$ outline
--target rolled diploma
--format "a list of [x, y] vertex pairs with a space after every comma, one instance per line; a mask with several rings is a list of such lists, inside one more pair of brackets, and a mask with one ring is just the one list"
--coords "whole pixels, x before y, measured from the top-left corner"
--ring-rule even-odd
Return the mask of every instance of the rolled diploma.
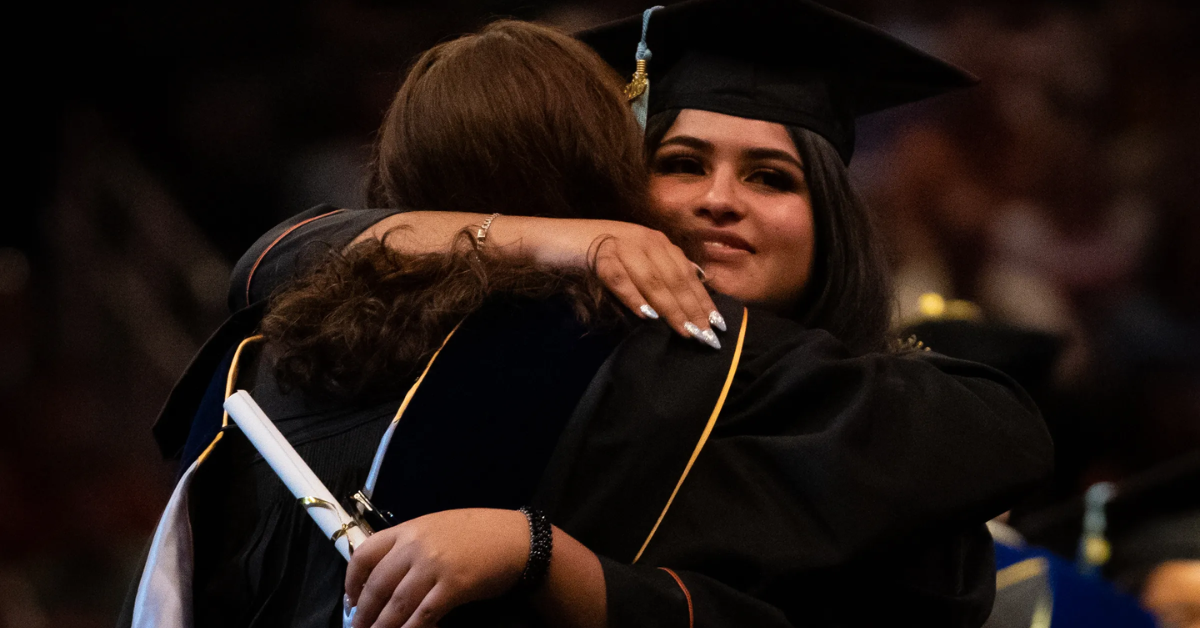
[[[308, 513], [328, 538], [354, 520], [340, 505], [336, 499], [287, 441], [250, 395], [245, 390], [239, 390], [225, 400], [224, 408], [262, 456], [296, 498], [311, 497], [323, 500], [331, 505], [333, 509], [318, 506], [306, 507]], [[361, 527], [353, 526], [335, 542], [335, 548], [349, 562], [351, 545], [357, 547], [367, 538]]]

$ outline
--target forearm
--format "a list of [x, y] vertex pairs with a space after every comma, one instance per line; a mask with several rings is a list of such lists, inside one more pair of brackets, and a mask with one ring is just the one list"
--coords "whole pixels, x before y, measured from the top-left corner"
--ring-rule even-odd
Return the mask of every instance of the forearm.
[[546, 580], [533, 598], [535, 607], [547, 624], [559, 628], [601, 628], [607, 625], [606, 600], [606, 588], [603, 571], [598, 557], [586, 547], [556, 526], [553, 530], [553, 554]]
[[[448, 251], [458, 233], [465, 229], [480, 225], [486, 218], [485, 214], [427, 211], [412, 211], [393, 215], [372, 225], [351, 242], [350, 246], [372, 239], [385, 239], [388, 244], [402, 252], [416, 254], [436, 253]], [[489, 229], [489, 236], [493, 235]]]
[[[657, 318], [660, 314], [676, 333], [686, 338], [694, 337], [686, 326], [690, 321], [705, 329], [715, 308], [708, 293], [694, 273], [695, 265], [663, 233], [636, 224], [594, 219], [567, 219], [504, 215], [491, 222], [483, 249], [491, 257], [558, 270], [593, 271], [620, 302], [643, 318]], [[324, 260], [329, 251], [345, 251], [349, 246], [372, 238], [381, 240], [400, 253], [418, 255], [450, 252], [465, 229], [472, 236], [487, 218], [486, 214], [380, 209], [350, 210], [321, 206], [290, 218], [262, 236], [240, 259], [231, 278], [229, 305], [234, 312], [268, 297], [276, 290]], [[712, 341], [697, 336], [697, 341], [712, 346]]]
[[[585, 268], [588, 264], [587, 256], [595, 242], [605, 236], [623, 233], [630, 225], [613, 221], [582, 219], [562, 219], [526, 216], [501, 215], [492, 222], [487, 233], [485, 248], [490, 254], [514, 261], [525, 261], [556, 268]], [[488, 216], [484, 214], [431, 211], [412, 211], [391, 216], [373, 225], [358, 236], [350, 245], [372, 238], [383, 239], [391, 247], [403, 253], [416, 254], [438, 253], [451, 250], [456, 238], [466, 228], [472, 235]]]
[[[456, 238], [465, 229], [473, 231], [487, 219], [487, 214], [431, 211], [412, 211], [391, 216], [373, 225], [352, 242], [350, 246], [371, 239], [380, 239], [396, 250], [411, 254], [424, 254], [450, 251]], [[523, 259], [530, 254], [523, 245], [527, 243], [524, 232], [527, 220], [537, 221], [542, 219], [513, 216], [505, 216], [496, 218], [488, 229], [487, 248], [505, 256]]]

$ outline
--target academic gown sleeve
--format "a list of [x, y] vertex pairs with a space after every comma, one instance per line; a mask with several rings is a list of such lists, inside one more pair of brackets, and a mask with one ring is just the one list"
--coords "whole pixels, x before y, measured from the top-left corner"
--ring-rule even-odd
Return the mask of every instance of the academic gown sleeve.
[[387, 217], [400, 212], [396, 209], [342, 209], [329, 205], [319, 205], [284, 221], [259, 238], [238, 261], [232, 273], [228, 298], [230, 311], [235, 312], [267, 297], [278, 287], [295, 276], [296, 272], [319, 259], [330, 250], [341, 250], [365, 230]]
[[264, 310], [267, 297], [280, 286], [289, 281], [310, 264], [319, 262], [328, 251], [344, 249], [354, 238], [379, 221], [400, 211], [388, 209], [341, 209], [328, 205], [320, 205], [290, 218], [267, 232], [239, 259], [231, 275], [228, 302], [231, 314], [203, 345], [172, 390], [153, 428], [155, 437], [164, 455], [169, 458], [179, 458], [200, 403], [216, 369], [241, 340], [255, 332]]
[[721, 569], [650, 566], [656, 563], [681, 564], [681, 560], [668, 558], [632, 565], [599, 555], [606, 584], [608, 625], [626, 627], [729, 627], [766, 628], [902, 626], [980, 627], [989, 615], [994, 598], [995, 574], [991, 537], [981, 524], [932, 542], [877, 552], [847, 565], [782, 576], [752, 594], [723, 581]]
[[[987, 618], [994, 593], [994, 563], [991, 541], [982, 523], [1002, 512], [1052, 471], [1052, 445], [1036, 407], [1012, 380], [990, 367], [933, 354], [852, 356], [828, 334], [752, 312], [743, 355], [718, 421], [640, 559], [633, 565], [629, 546], [596, 545], [605, 572], [610, 626], [769, 626], [910, 625], [979, 626]], [[626, 391], [632, 405], [644, 395], [663, 394], [654, 385], [661, 377], [644, 372], [653, 359], [635, 352], [625, 354], [630, 376], [617, 364], [614, 379], [627, 389], [634, 381], [648, 381], [646, 391]], [[581, 536], [602, 539], [605, 533], [582, 526]], [[660, 361], [666, 369], [690, 368]], [[629, 492], [648, 481], [637, 477]], [[647, 342], [650, 352], [664, 349]]]

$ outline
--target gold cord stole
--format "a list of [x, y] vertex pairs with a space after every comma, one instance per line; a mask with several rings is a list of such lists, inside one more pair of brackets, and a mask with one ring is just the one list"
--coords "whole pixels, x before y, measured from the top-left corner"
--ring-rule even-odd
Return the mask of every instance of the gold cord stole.
[[741, 357], [747, 327], [748, 315], [748, 310], [744, 307], [742, 321], [733, 357], [722, 390], [699, 440], [676, 485], [655, 524], [636, 555], [632, 562], [636, 564], [643, 554], [658, 529], [695, 462], [706, 443], [713, 429], [725, 402]]

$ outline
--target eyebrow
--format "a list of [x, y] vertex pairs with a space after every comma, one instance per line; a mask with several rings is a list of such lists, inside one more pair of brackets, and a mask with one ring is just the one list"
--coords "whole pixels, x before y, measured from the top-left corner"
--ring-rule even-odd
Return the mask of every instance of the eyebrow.
[[[743, 156], [753, 160], [766, 160], [771, 159], [784, 161], [791, 164], [803, 172], [804, 168], [801, 161], [788, 152], [778, 149], [760, 147], [744, 150]], [[677, 135], [661, 142], [659, 148], [674, 145], [678, 145], [704, 152], [711, 152], [715, 149], [712, 143], [693, 136]]]
[[680, 145], [698, 150], [710, 152], [714, 149], [711, 143], [696, 137], [683, 135], [677, 135], [663, 141], [659, 144], [659, 148], [674, 145]]
[[746, 151], [745, 153], [747, 157], [757, 160], [765, 160], [770, 159], [781, 160], [790, 163], [803, 172], [804, 170], [803, 165], [799, 159], [787, 152], [779, 149], [763, 148], [754, 148]]

